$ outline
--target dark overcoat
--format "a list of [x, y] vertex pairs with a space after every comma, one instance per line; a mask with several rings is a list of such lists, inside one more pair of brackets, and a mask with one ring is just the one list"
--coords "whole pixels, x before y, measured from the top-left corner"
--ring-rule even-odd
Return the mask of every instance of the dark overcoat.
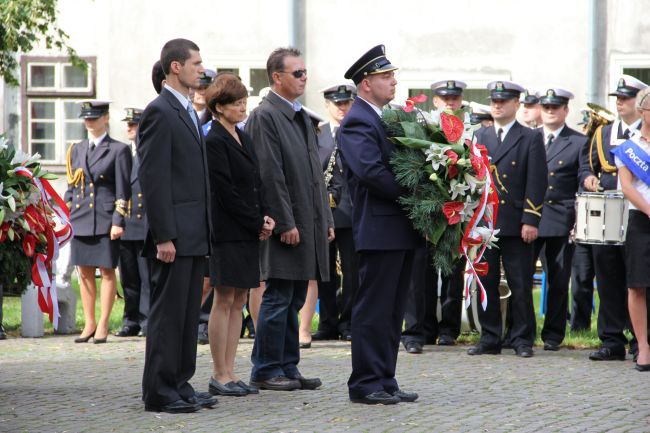
[[108, 235], [112, 226], [124, 227], [128, 201], [131, 195], [129, 178], [132, 164], [132, 159], [129, 147], [124, 143], [115, 140], [107, 135], [93, 151], [89, 153], [89, 140], [84, 140], [74, 145], [70, 150], [68, 165], [68, 170], [72, 175], [80, 168], [83, 172], [83, 178], [79, 178], [77, 182], [70, 183], [64, 197], [71, 209], [70, 218], [76, 236], [85, 236]]
[[[579, 155], [587, 140], [584, 135], [565, 125], [558, 137], [553, 140], [546, 152], [546, 159], [548, 170], [548, 187], [545, 194], [543, 211], [538, 233], [540, 237], [567, 236], [575, 224], [575, 195], [578, 189]], [[543, 128], [538, 131], [543, 135]]]
[[[272, 91], [251, 114], [244, 129], [252, 138], [260, 165], [260, 171], [270, 216], [275, 220], [276, 226], [273, 235], [261, 245], [261, 267], [262, 279], [274, 278], [292, 280], [329, 279], [329, 268], [327, 235], [328, 227], [334, 227], [319, 157], [316, 132], [310, 119], [304, 110], [296, 112], [289, 104]], [[280, 234], [295, 227], [299, 230], [300, 242], [296, 247], [280, 242]]]

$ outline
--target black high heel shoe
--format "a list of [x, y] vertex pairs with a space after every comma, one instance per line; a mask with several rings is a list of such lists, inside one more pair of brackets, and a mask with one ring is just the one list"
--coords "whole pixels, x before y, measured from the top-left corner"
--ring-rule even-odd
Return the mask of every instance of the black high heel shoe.
[[74, 342], [77, 343], [87, 343], [90, 339], [94, 337], [96, 329], [92, 332], [92, 333], [85, 337], [79, 337], [74, 339]]
[[93, 342], [95, 344], [102, 344], [107, 342], [108, 334], [103, 338], [100, 338], [94, 337]]

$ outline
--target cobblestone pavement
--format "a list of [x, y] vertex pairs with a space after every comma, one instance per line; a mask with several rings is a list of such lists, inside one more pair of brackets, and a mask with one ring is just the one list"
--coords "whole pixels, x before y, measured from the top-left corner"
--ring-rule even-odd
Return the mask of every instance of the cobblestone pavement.
[[[319, 342], [303, 352], [301, 370], [304, 376], [320, 376], [325, 384], [320, 390], [284, 392], [262, 391], [259, 396], [221, 397], [215, 409], [189, 414], [175, 415], [144, 412], [139, 393], [145, 340], [137, 338], [119, 339], [113, 336], [106, 345], [74, 344], [71, 336], [56, 336], [40, 339], [12, 339], [0, 342], [0, 432], [403, 432], [650, 432], [650, 374], [635, 372], [632, 361], [592, 362], [587, 359], [587, 352], [567, 349], [552, 354], [537, 348], [535, 358], [517, 359], [509, 349], [499, 356], [470, 357], [465, 354], [466, 347], [448, 347], [426, 346], [423, 355], [410, 355], [401, 350], [398, 363], [398, 376], [402, 389], [418, 391], [421, 398], [415, 403], [402, 403], [395, 406], [367, 406], [349, 403], [345, 384], [350, 371], [350, 345], [342, 342]], [[199, 346], [197, 372], [193, 381], [195, 388], [206, 391], [211, 369], [211, 359], [208, 346]], [[250, 371], [251, 340], [241, 340], [236, 368], [246, 379]]]

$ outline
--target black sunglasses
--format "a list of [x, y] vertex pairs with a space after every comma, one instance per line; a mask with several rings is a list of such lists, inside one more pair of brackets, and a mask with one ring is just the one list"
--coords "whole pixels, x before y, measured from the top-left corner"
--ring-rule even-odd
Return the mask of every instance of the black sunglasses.
[[286, 73], [290, 74], [294, 77], [298, 79], [303, 77], [307, 75], [307, 71], [306, 69], [302, 69], [300, 70], [296, 70], [291, 72], [285, 71], [278, 71], [281, 73]]

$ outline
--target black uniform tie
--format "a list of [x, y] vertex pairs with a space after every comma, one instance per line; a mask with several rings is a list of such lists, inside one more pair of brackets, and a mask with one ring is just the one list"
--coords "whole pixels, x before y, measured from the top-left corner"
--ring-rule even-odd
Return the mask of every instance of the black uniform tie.
[[502, 141], [503, 129], [501, 128], [498, 129], [497, 138], [497, 142], [500, 146], [502, 143]]
[[90, 141], [90, 143], [89, 148], [91, 154], [94, 150], [96, 146], [96, 144], [92, 141]]
[[547, 140], [546, 145], [546, 149], [547, 151], [550, 147], [554, 139], [554, 135], [553, 134], [549, 134]]
[[630, 137], [630, 131], [627, 127], [623, 134], [623, 139], [628, 140]]

